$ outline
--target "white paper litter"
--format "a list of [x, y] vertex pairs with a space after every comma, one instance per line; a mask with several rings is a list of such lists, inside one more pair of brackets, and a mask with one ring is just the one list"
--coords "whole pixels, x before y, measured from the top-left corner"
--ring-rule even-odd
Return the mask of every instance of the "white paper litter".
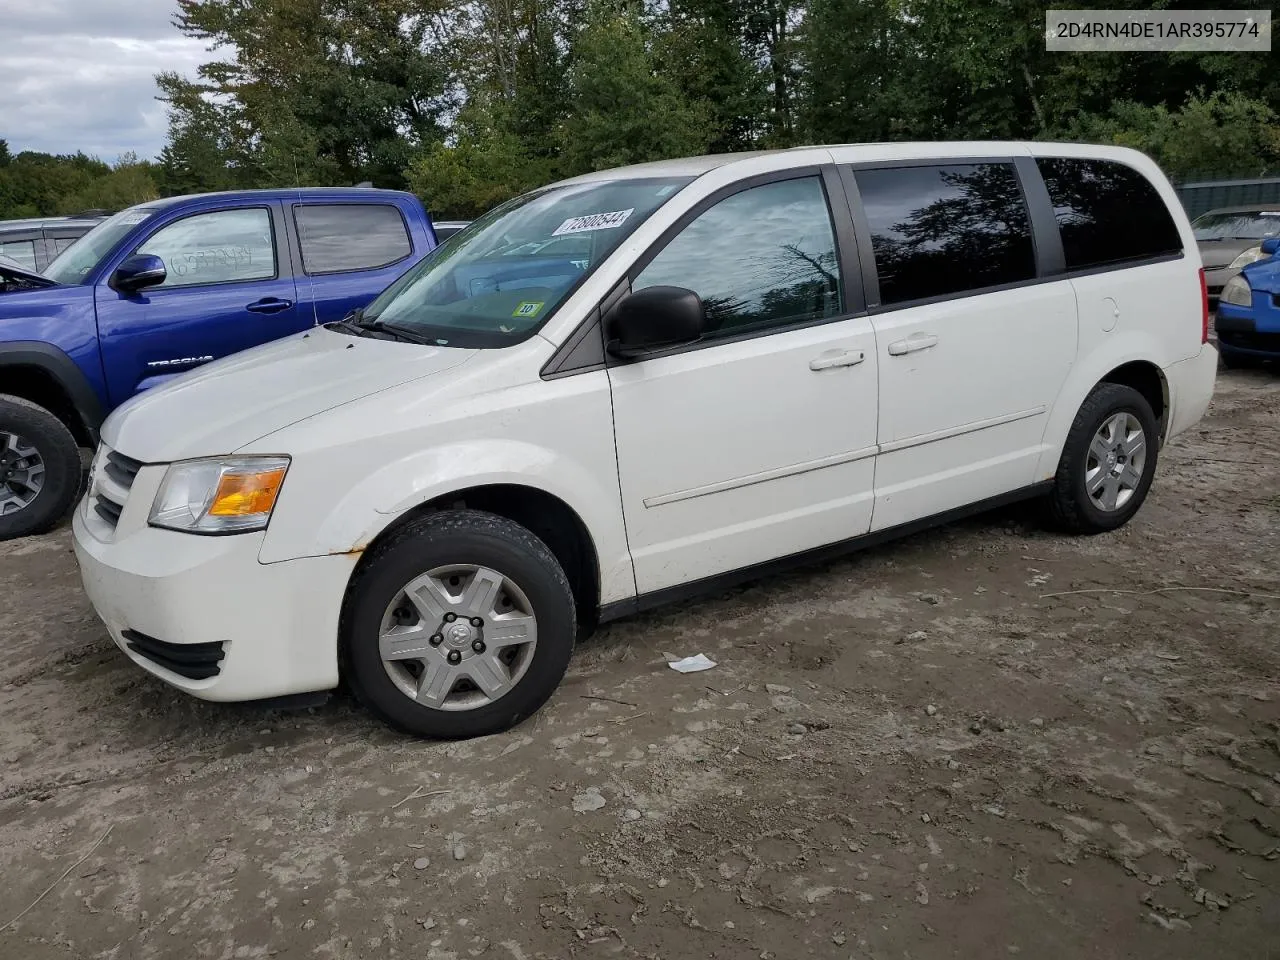
[[702, 671], [714, 668], [717, 664], [703, 654], [699, 654], [668, 662], [668, 666], [680, 673], [689, 673]]

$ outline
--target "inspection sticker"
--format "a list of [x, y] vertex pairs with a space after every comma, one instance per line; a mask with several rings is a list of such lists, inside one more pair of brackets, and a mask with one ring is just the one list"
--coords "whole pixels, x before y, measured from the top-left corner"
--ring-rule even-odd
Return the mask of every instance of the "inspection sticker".
[[536, 316], [544, 305], [544, 301], [522, 301], [515, 309], [512, 314], [512, 317], [521, 318], [531, 318]]
[[566, 219], [551, 235], [558, 236], [575, 233], [617, 228], [623, 224], [634, 211], [634, 207], [625, 210], [602, 213]]

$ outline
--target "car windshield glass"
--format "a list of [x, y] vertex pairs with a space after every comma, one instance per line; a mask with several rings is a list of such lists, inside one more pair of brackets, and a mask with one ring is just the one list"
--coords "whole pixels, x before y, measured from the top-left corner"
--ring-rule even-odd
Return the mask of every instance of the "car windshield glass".
[[1275, 211], [1240, 212], [1228, 213], [1210, 213], [1197, 218], [1192, 225], [1196, 241], [1237, 239], [1248, 240], [1259, 240], [1280, 234], [1280, 208]]
[[121, 239], [138, 224], [150, 217], [154, 211], [145, 207], [133, 207], [120, 212], [100, 223], [55, 258], [44, 271], [45, 276], [61, 284], [83, 284], [103, 259], [113, 251]]
[[577, 284], [649, 216], [692, 178], [648, 178], [571, 184], [522, 195], [479, 218], [379, 296], [364, 312], [363, 322], [397, 327], [444, 345], [473, 348], [506, 346], [528, 337], [549, 318]]

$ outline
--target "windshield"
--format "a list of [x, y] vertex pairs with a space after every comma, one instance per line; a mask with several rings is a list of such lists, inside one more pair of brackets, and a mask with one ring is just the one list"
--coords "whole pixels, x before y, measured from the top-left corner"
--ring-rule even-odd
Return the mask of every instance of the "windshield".
[[137, 225], [153, 214], [154, 210], [144, 207], [133, 207], [120, 212], [100, 223], [55, 258], [44, 271], [44, 275], [58, 283], [67, 284], [83, 284], [105, 256], [110, 254], [122, 238]]
[[1220, 213], [1210, 213], [1197, 218], [1192, 225], [1196, 241], [1237, 239], [1244, 240], [1260, 240], [1280, 234], [1280, 209], [1273, 211], [1259, 211]]
[[526, 338], [543, 324], [576, 286], [643, 221], [693, 178], [609, 180], [555, 187], [518, 197], [478, 219], [385, 291], [364, 312], [362, 322], [393, 326], [443, 345], [463, 347], [502, 347]]

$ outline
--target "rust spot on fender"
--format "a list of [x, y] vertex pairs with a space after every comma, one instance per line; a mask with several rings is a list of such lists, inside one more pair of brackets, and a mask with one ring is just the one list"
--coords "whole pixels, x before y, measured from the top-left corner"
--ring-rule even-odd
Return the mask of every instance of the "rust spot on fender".
[[360, 556], [367, 548], [367, 544], [359, 544], [348, 549], [342, 550], [331, 551], [326, 555], [333, 556]]

